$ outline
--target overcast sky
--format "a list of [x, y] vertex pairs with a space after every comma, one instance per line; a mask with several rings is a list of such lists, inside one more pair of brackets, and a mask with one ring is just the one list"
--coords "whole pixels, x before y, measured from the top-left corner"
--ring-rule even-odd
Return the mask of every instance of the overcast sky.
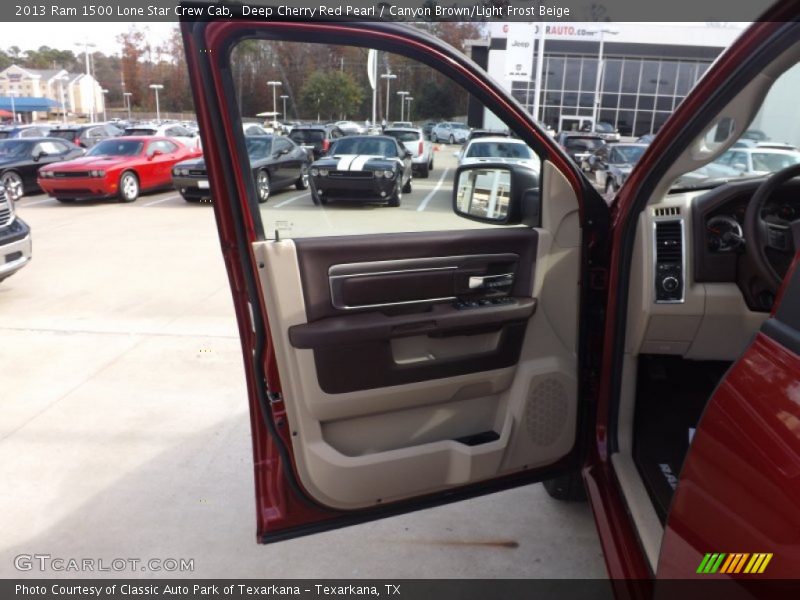
[[[43, 45], [62, 50], [70, 49], [77, 53], [83, 50], [75, 45], [84, 42], [97, 44], [96, 50], [107, 54], [120, 54], [120, 44], [115, 40], [119, 34], [128, 31], [132, 24], [115, 22], [97, 23], [25, 23], [4, 24], [2, 37], [0, 37], [0, 49], [6, 50], [15, 45], [24, 50], [37, 49]], [[167, 38], [170, 31], [177, 23], [164, 22], [136, 23], [137, 29], [148, 32], [151, 45], [156, 46]]]

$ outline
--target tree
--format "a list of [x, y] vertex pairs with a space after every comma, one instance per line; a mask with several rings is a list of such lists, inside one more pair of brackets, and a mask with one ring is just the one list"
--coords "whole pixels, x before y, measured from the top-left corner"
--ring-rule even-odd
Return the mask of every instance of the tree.
[[145, 106], [150, 95], [145, 93], [146, 88], [143, 78], [143, 65], [140, 61], [147, 51], [145, 35], [133, 25], [127, 32], [117, 36], [117, 40], [121, 45], [121, 65], [122, 79], [125, 83], [125, 91], [132, 93], [131, 100], [132, 106]]
[[357, 83], [352, 75], [344, 71], [314, 71], [300, 91], [301, 105], [308, 113], [316, 115], [318, 120], [322, 118], [329, 119], [342, 119], [357, 111], [365, 96], [364, 89]]

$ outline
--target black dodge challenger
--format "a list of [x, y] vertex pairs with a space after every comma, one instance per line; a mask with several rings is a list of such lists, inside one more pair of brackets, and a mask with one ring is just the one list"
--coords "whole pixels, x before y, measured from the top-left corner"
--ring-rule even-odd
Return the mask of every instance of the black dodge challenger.
[[37, 174], [40, 167], [55, 162], [65, 161], [82, 156], [86, 150], [66, 140], [47, 138], [23, 138], [17, 139], [0, 140], [0, 183], [5, 187], [8, 197], [15, 201], [20, 199], [26, 193], [40, 190], [37, 181]]
[[[256, 185], [259, 203], [265, 203], [276, 190], [293, 185], [299, 190], [308, 189], [308, 175], [311, 158], [310, 151], [298, 146], [291, 140], [282, 136], [262, 135], [245, 137], [250, 165]], [[210, 191], [204, 159], [200, 158], [180, 162], [173, 167], [172, 174], [173, 185], [187, 202], [195, 202], [210, 200]]]
[[327, 204], [329, 200], [343, 200], [365, 202], [383, 202], [395, 207], [400, 205], [403, 193], [411, 193], [412, 155], [392, 137], [386, 136], [367, 135], [365, 136], [349, 136], [337, 140], [326, 155], [313, 163], [310, 167], [312, 200], [316, 204]]

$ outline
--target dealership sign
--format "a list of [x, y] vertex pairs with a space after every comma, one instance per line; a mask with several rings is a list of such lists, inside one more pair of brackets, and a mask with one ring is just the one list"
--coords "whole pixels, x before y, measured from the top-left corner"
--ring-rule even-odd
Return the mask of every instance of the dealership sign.
[[533, 51], [535, 35], [535, 25], [528, 23], [506, 23], [507, 33], [507, 41], [505, 57], [505, 66], [504, 75], [506, 79], [513, 81], [530, 81], [533, 75], [532, 71], [533, 63]]

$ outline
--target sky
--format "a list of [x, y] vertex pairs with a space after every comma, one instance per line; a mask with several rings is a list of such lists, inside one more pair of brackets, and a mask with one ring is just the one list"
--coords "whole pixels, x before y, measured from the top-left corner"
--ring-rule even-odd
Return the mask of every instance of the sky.
[[[4, 24], [2, 36], [0, 40], [0, 49], [6, 50], [15, 45], [24, 50], [37, 49], [43, 45], [62, 50], [70, 49], [77, 53], [82, 52], [82, 48], [77, 48], [76, 43], [93, 43], [97, 45], [96, 51], [106, 54], [120, 54], [120, 44], [115, 40], [119, 34], [128, 31], [132, 24], [116, 22], [94, 23], [55, 23], [45, 22]], [[178, 23], [177, 22], [152, 22], [135, 24], [138, 30], [149, 32], [151, 45], [155, 46], [167, 39], [170, 31]]]

